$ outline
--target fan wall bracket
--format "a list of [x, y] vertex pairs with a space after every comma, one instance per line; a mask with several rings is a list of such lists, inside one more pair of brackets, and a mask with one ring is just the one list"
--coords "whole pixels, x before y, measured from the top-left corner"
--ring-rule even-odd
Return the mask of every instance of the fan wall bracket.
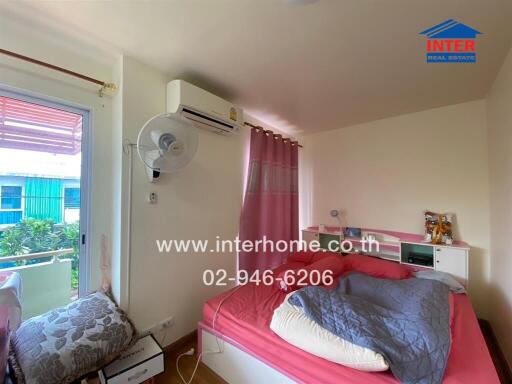
[[154, 183], [158, 181], [160, 177], [161, 173], [159, 171], [146, 166], [146, 172], [148, 179], [150, 183]]

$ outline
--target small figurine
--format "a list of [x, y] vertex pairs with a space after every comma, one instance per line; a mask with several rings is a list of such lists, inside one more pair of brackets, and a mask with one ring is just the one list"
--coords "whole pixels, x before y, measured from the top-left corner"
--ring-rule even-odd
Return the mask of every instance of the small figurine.
[[439, 214], [429, 211], [425, 211], [425, 233], [424, 242], [430, 242], [433, 244], [444, 244], [451, 245], [453, 242], [452, 226], [453, 216], [452, 214]]

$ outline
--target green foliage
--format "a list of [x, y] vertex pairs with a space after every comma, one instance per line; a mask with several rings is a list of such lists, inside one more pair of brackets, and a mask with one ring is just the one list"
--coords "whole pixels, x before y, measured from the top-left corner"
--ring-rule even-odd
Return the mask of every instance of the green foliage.
[[78, 269], [79, 268], [72, 268], [71, 273], [71, 281], [72, 289], [78, 289], [79, 282]]
[[[79, 223], [67, 224], [63, 226], [57, 226], [50, 220], [29, 219], [25, 219], [13, 226], [6, 229], [0, 237], [0, 256], [10, 256], [49, 251], [68, 248], [73, 248], [75, 253], [65, 256], [72, 260], [72, 289], [78, 288], [79, 233]], [[17, 261], [14, 265], [23, 265], [40, 263], [52, 259], [47, 257], [25, 261]]]
[[15, 227], [11, 227], [3, 233], [0, 239], [0, 256], [18, 255], [25, 254], [29, 252], [28, 248], [23, 246], [23, 241], [24, 235], [22, 231]]
[[61, 229], [60, 234], [60, 244], [62, 248], [73, 248], [78, 254], [79, 248], [79, 221], [71, 224], [67, 224]]
[[0, 242], [0, 253], [2, 256], [21, 255], [29, 253], [43, 252], [58, 249], [59, 237], [54, 228], [54, 223], [50, 220], [25, 219], [5, 231]]
[[[75, 252], [71, 255], [72, 263], [72, 269], [78, 271], [79, 240], [80, 233], [79, 232], [79, 221], [71, 224], [67, 224], [62, 228], [58, 234], [59, 238], [59, 248], [63, 249], [68, 248], [73, 248]], [[75, 285], [78, 286], [78, 284]]]

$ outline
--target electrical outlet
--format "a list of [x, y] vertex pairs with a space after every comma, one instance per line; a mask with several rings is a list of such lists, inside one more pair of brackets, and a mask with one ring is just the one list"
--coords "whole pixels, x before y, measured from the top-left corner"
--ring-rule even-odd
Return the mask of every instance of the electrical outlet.
[[169, 328], [173, 326], [174, 324], [174, 317], [172, 316], [169, 317], [163, 320], [159, 323], [159, 326], [160, 330], [164, 330]]
[[151, 204], [156, 204], [158, 200], [158, 197], [156, 192], [150, 192], [148, 196], [148, 202]]
[[141, 335], [143, 336], [149, 334], [155, 334], [166, 330], [174, 326], [175, 321], [173, 316], [171, 316], [161, 321], [142, 331], [141, 330]]

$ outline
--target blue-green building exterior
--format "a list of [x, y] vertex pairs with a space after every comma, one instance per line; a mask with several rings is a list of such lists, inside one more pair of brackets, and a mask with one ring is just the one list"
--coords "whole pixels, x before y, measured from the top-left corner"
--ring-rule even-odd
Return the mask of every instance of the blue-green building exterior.
[[80, 180], [69, 178], [51, 178], [27, 176], [8, 176], [0, 175], [0, 225], [16, 224], [23, 219], [27, 218], [44, 219], [49, 219], [56, 223], [63, 223], [77, 215], [80, 207]]

